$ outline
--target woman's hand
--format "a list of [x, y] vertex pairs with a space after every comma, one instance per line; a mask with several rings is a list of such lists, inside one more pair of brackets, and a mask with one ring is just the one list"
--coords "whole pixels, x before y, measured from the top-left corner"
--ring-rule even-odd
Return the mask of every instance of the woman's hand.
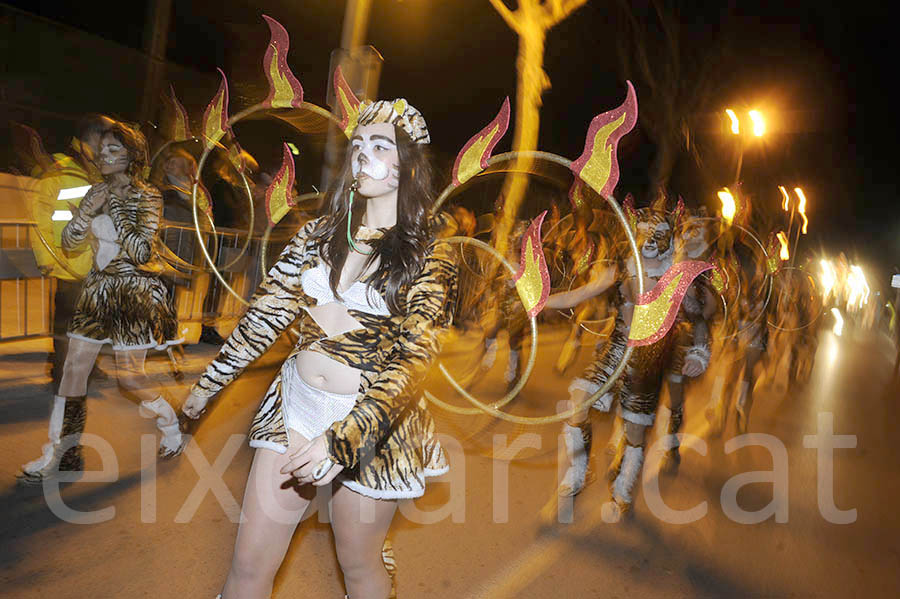
[[189, 418], [195, 420], [203, 413], [206, 411], [206, 406], [208, 402], [208, 398], [203, 398], [191, 393], [185, 402], [182, 407], [182, 412]]
[[94, 216], [101, 211], [109, 196], [109, 187], [107, 183], [103, 182], [91, 186], [86, 195], [79, 205], [78, 210], [90, 216]]
[[324, 461], [330, 459], [327, 452], [327, 443], [324, 435], [320, 435], [303, 446], [292, 455], [290, 460], [281, 470], [281, 474], [289, 474], [303, 484], [312, 484], [316, 486], [323, 486], [328, 484], [343, 470], [343, 466], [334, 463], [324, 476], [317, 480], [312, 477], [314, 473]]

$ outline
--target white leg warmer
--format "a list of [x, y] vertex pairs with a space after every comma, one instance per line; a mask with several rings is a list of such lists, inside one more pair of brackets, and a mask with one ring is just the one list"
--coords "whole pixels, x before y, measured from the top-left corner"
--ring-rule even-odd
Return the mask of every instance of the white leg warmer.
[[564, 437], [569, 465], [560, 485], [560, 494], [566, 496], [574, 495], [580, 492], [585, 484], [588, 465], [590, 447], [585, 441], [581, 428], [565, 423], [563, 425]]
[[613, 485], [613, 496], [616, 501], [628, 504], [633, 503], [633, 494], [635, 485], [640, 478], [644, 457], [643, 448], [638, 446], [626, 445], [621, 467], [620, 471]]
[[66, 398], [61, 396], [54, 396], [51, 411], [48, 429], [48, 436], [49, 442], [42, 447], [42, 455], [38, 458], [22, 466], [22, 470], [27, 473], [36, 473], [47, 466], [52, 461], [55, 447], [60, 444], [65, 410]]
[[511, 350], [509, 356], [507, 367], [504, 378], [507, 383], [511, 382], [516, 379], [519, 360], [519, 351]]
[[160, 453], [167, 455], [177, 455], [182, 448], [183, 436], [181, 432], [177, 415], [166, 399], [161, 396], [152, 401], [142, 401], [139, 409], [142, 416], [147, 417], [156, 417], [156, 424], [162, 435], [160, 442]]

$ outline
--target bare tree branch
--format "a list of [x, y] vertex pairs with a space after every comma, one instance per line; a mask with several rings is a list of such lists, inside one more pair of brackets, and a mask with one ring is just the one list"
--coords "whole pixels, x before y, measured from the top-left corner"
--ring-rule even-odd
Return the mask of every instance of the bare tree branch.
[[520, 30], [520, 25], [517, 17], [506, 5], [502, 0], [490, 0], [492, 5], [512, 30], [518, 33]]

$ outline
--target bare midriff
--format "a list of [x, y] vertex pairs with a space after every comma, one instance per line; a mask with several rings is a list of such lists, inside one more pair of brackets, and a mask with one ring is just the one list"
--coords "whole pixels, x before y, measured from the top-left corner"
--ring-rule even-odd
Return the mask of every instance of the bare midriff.
[[[328, 392], [347, 395], [355, 393], [359, 390], [361, 371], [337, 361], [319, 352], [305, 350], [298, 353], [295, 359], [295, 366], [300, 377], [311, 386]], [[360, 323], [353, 318], [342, 304], [336, 302], [308, 308], [308, 312], [327, 336], [331, 337], [361, 327]]]

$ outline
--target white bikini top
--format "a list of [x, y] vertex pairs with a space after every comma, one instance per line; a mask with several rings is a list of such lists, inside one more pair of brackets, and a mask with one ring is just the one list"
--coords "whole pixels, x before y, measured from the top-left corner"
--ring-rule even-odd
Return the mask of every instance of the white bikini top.
[[341, 300], [337, 299], [332, 291], [329, 282], [330, 269], [324, 262], [320, 262], [316, 267], [306, 270], [301, 276], [301, 283], [304, 293], [315, 299], [318, 305], [322, 305], [335, 302], [343, 305], [348, 309], [379, 316], [389, 316], [390, 312], [384, 299], [375, 289], [359, 280], [354, 282], [349, 289], [341, 292]]

